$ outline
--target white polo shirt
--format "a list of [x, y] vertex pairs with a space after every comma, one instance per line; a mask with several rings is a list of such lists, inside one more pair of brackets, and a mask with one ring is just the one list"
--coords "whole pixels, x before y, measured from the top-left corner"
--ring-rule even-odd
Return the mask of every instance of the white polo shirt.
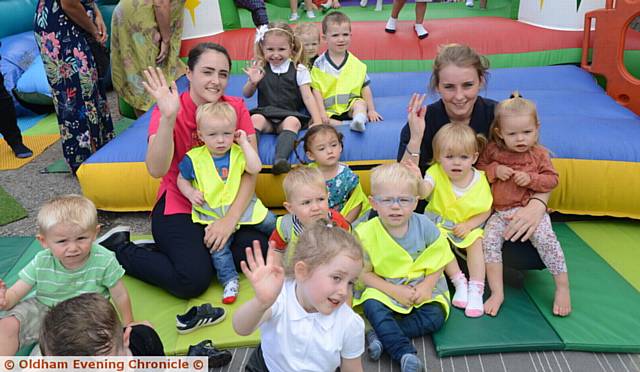
[[283, 289], [276, 301], [271, 308], [272, 316], [260, 325], [261, 337], [261, 346], [265, 362], [270, 372], [302, 372], [306, 371], [313, 372], [325, 371], [333, 372], [340, 366], [341, 358], [352, 359], [360, 357], [364, 351], [364, 321], [347, 304], [343, 304], [329, 315], [306, 312], [297, 300], [295, 293], [295, 280], [287, 279], [284, 284]]

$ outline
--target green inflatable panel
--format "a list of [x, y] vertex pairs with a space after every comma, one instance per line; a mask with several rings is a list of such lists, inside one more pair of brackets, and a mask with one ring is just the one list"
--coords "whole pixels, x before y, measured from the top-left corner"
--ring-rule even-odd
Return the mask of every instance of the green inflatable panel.
[[35, 239], [32, 237], [4, 237], [0, 239], [0, 276], [5, 282], [9, 286], [15, 282], [15, 279], [9, 283], [9, 275], [16, 264], [28, 249]]
[[449, 318], [442, 329], [433, 335], [433, 339], [438, 357], [469, 354], [545, 350], [563, 350], [563, 343], [539, 312], [535, 305], [529, 298], [524, 290], [505, 287], [505, 296], [507, 300], [503, 305], [497, 317], [484, 316], [479, 318], [467, 318], [462, 309], [452, 308]]
[[238, 9], [235, 4], [233, 0], [219, 0], [219, 5], [221, 18], [223, 23], [223, 29], [226, 30], [237, 29], [241, 27], [241, 23]]
[[[554, 224], [554, 229], [563, 248], [568, 265], [573, 310], [569, 317], [563, 318], [552, 315], [552, 306], [554, 294], [554, 282], [548, 271], [530, 272], [525, 283], [525, 289], [544, 317], [563, 341], [567, 350], [610, 352], [640, 352], [640, 318], [637, 313], [640, 308], [640, 293], [627, 282], [565, 224]], [[616, 244], [614, 239], [609, 244]]]

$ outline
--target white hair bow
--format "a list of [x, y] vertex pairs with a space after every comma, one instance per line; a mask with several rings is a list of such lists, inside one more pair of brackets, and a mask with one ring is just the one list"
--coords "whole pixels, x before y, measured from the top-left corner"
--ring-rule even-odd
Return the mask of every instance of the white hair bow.
[[268, 25], [265, 24], [260, 26], [256, 29], [255, 39], [255, 43], [257, 43], [263, 40], [266, 33], [269, 30]]

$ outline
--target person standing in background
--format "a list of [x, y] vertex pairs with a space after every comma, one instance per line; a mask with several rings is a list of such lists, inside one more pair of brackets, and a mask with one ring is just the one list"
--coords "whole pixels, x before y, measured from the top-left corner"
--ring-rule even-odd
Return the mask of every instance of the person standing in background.
[[174, 80], [186, 72], [185, 65], [179, 57], [183, 24], [184, 0], [121, 0], [115, 8], [112, 19], [111, 38], [111, 64], [113, 85], [118, 95], [134, 108], [136, 115], [139, 116], [148, 110], [154, 102], [153, 98], [147, 93], [142, 85], [142, 71], [150, 66], [159, 66], [167, 78]]

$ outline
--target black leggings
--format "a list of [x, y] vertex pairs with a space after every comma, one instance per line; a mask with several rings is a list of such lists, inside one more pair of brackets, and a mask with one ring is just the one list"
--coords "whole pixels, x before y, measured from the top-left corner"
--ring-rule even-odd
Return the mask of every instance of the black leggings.
[[[204, 225], [193, 223], [190, 214], [184, 214], [164, 215], [165, 197], [161, 196], [155, 206], [152, 213], [152, 232], [158, 251], [149, 251], [132, 243], [118, 249], [116, 255], [118, 260], [125, 269], [127, 274], [164, 289], [177, 297], [186, 299], [196, 297], [204, 292], [212, 282], [215, 273], [211, 261], [209, 251], [204, 244]], [[236, 266], [239, 272], [240, 262], [246, 258], [245, 247], [250, 246], [253, 240], [260, 240], [264, 254], [266, 254], [268, 236], [251, 227], [241, 227], [234, 235], [234, 240], [231, 248]]]
[[6, 89], [4, 85], [4, 78], [1, 72], [0, 75], [0, 133], [11, 147], [22, 143], [21, 133], [17, 123], [16, 113], [13, 100], [11, 96]]

